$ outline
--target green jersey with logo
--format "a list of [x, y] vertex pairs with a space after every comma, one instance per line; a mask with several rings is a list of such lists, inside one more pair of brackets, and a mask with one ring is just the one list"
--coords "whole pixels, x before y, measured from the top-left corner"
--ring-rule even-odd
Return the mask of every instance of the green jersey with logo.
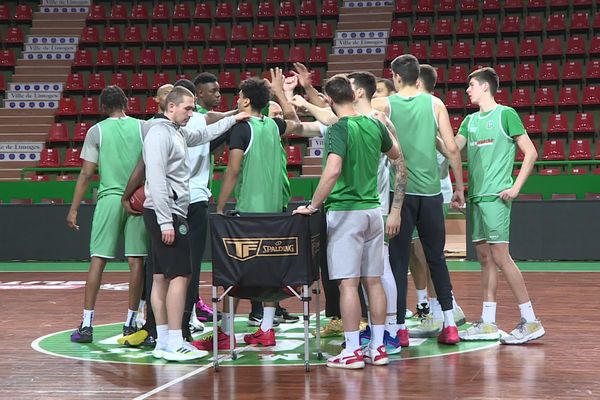
[[325, 140], [325, 162], [330, 152], [343, 158], [342, 171], [332, 191], [326, 201], [325, 206], [326, 210], [339, 211], [363, 210], [376, 208], [380, 206], [378, 187], [378, 170], [381, 153], [389, 151], [393, 145], [384, 125], [378, 120], [363, 115], [343, 117], [335, 124], [329, 127]]
[[250, 125], [251, 135], [250, 143], [244, 154], [236, 188], [237, 210], [241, 212], [262, 212], [269, 213], [282, 212], [287, 205], [289, 198], [289, 181], [287, 177], [286, 158], [282, 145], [278, 127], [273, 119], [266, 117], [260, 118], [252, 117], [246, 122]]
[[513, 108], [499, 105], [492, 110], [484, 113], [478, 112], [468, 115], [462, 123], [459, 129], [459, 134], [465, 137], [467, 141], [467, 153], [469, 165], [468, 169], [469, 175], [469, 199], [475, 199], [487, 196], [497, 196], [501, 191], [511, 188], [513, 183], [512, 172], [516, 152], [514, 136], [527, 134], [520, 118]]
[[425, 196], [434, 196], [441, 192], [440, 180], [436, 152], [436, 140], [438, 128], [434, 107], [434, 98], [430, 94], [421, 93], [412, 97], [405, 97], [397, 94], [388, 97], [390, 113], [390, 119], [394, 125], [399, 143], [405, 159], [408, 175], [406, 194]]

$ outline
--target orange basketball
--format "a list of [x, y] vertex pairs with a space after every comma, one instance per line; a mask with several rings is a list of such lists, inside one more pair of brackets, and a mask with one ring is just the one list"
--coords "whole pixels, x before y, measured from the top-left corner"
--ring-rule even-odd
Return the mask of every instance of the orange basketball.
[[146, 196], [145, 198], [144, 186], [140, 186], [134, 193], [131, 197], [129, 201], [130, 201], [130, 205], [132, 209], [139, 212], [143, 212], [143, 206]]

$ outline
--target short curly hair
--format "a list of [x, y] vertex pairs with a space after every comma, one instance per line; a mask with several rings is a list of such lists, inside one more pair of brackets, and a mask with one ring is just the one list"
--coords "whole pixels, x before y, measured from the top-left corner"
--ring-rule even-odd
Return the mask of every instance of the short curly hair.
[[104, 88], [100, 94], [99, 100], [101, 108], [106, 114], [110, 114], [117, 111], [125, 110], [127, 107], [128, 100], [125, 94], [122, 89], [115, 85], [111, 85]]
[[259, 111], [268, 105], [271, 98], [271, 90], [268, 83], [260, 78], [253, 77], [243, 81], [240, 85], [240, 91], [244, 96], [245, 98], [249, 99], [251, 108], [255, 111]]

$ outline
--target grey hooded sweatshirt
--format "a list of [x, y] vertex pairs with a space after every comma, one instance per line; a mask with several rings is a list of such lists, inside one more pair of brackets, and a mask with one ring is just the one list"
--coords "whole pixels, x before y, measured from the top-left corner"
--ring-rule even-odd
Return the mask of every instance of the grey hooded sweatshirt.
[[187, 159], [188, 146], [197, 146], [209, 142], [224, 133], [236, 123], [235, 117], [231, 116], [224, 118], [217, 122], [194, 131], [189, 131], [173, 122], [165, 117], [160, 116], [144, 123], [142, 130], [143, 140], [143, 157], [146, 167], [145, 200], [144, 207], [154, 210], [157, 216], [157, 221], [163, 231], [173, 229], [173, 222], [172, 213], [186, 218], [190, 201], [189, 186], [190, 171]]

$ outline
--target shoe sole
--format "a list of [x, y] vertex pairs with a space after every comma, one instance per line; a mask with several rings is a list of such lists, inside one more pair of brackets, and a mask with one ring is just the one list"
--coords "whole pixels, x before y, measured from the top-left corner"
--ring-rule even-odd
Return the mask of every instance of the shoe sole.
[[249, 342], [245, 340], [244, 341], [245, 343], [249, 345], [259, 345], [265, 347], [271, 347], [276, 346], [276, 343], [269, 344], [265, 344], [258, 342]]
[[499, 333], [495, 334], [482, 334], [467, 336], [464, 337], [459, 335], [460, 339], [466, 341], [494, 341], [500, 339], [501, 335]]
[[438, 340], [438, 343], [441, 344], [450, 345], [454, 345], [458, 344], [461, 340], [459, 337], [456, 341], [442, 341]]
[[385, 359], [374, 362], [369, 358], [365, 357], [364, 360], [365, 364], [373, 365], [378, 366], [382, 366], [390, 364], [388, 363], [390, 362], [388, 357], [385, 358]]
[[385, 345], [386, 347], [386, 351], [388, 355], [391, 355], [400, 353], [402, 349], [401, 345], [397, 347], [389, 345]]
[[365, 367], [365, 362], [363, 361], [361, 362], [357, 362], [350, 364], [344, 364], [327, 362], [327, 367], [342, 369], [364, 369]]
[[247, 324], [248, 326], [259, 327], [261, 325], [261, 321], [254, 321], [248, 320]]
[[536, 331], [536, 335], [532, 336], [528, 338], [525, 338], [521, 340], [512, 342], [507, 342], [502, 339], [504, 338], [500, 338], [500, 340], [501, 344], [508, 345], [515, 345], [524, 344], [531, 341], [538, 339], [539, 339], [545, 335], [545, 331], [543, 328], [539, 331], [539, 335]]
[[179, 362], [196, 360], [204, 357], [209, 354], [207, 351], [199, 350], [196, 351], [201, 354], [199, 354], [192, 356], [183, 356], [175, 354], [168, 352], [163, 352], [162, 358], [168, 361], [172, 361]]
[[433, 331], [422, 331], [424, 332], [415, 331], [415, 329], [411, 329], [409, 332], [409, 337], [412, 338], [430, 338], [438, 336], [441, 332], [441, 330]]
[[152, 351], [152, 357], [156, 358], [157, 359], [162, 359], [163, 357], [163, 352], [164, 351], [155, 349], [155, 350]]

